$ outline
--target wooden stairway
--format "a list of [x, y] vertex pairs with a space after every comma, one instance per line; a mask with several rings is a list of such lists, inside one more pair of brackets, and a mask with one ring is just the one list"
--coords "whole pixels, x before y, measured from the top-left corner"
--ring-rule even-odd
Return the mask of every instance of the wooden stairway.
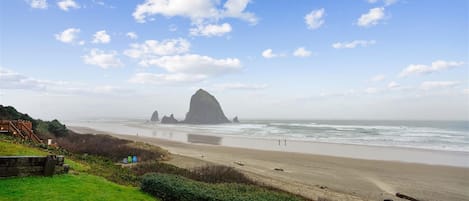
[[16, 137], [27, 140], [30, 140], [36, 143], [42, 143], [42, 140], [38, 137], [37, 136], [32, 129], [32, 124], [30, 121], [18, 120], [0, 120], [0, 133], [9, 133]]

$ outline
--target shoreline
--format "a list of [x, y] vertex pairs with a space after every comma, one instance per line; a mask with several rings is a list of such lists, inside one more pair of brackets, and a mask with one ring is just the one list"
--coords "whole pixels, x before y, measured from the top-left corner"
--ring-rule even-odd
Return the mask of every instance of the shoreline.
[[[275, 187], [310, 198], [316, 199], [320, 196], [336, 200], [381, 200], [386, 199], [401, 200], [393, 195], [398, 192], [406, 194], [424, 200], [469, 200], [469, 192], [466, 192], [469, 187], [469, 168], [390, 161], [357, 159], [351, 158], [311, 154], [251, 149], [205, 144], [186, 143], [146, 136], [124, 135], [87, 128], [79, 128], [71, 126], [70, 128], [79, 133], [108, 134], [117, 137], [134, 141], [140, 141], [159, 146], [171, 152], [175, 156], [169, 163], [185, 168], [189, 168], [211, 164], [220, 164], [235, 167], [254, 179]], [[280, 168], [285, 171], [275, 171], [274, 168]], [[234, 163], [241, 162], [243, 167]]]
[[283, 138], [268, 139], [266, 138], [226, 135], [215, 135], [212, 133], [200, 131], [194, 132], [189, 132], [170, 127], [159, 127], [157, 128], [132, 124], [99, 124], [99, 126], [74, 124], [72, 122], [71, 127], [80, 128], [78, 127], [92, 128], [104, 132], [127, 135], [134, 133], [132, 136], [142, 136], [151, 137], [190, 144], [194, 143], [229, 147], [233, 147], [249, 149], [298, 153], [321, 155], [350, 158], [372, 160], [378, 160], [437, 165], [459, 167], [469, 167], [469, 152], [459, 151], [437, 150], [407, 147], [366, 145], [358, 144], [348, 144], [328, 142], [305, 141], [294, 139], [287, 139], [285, 147]]

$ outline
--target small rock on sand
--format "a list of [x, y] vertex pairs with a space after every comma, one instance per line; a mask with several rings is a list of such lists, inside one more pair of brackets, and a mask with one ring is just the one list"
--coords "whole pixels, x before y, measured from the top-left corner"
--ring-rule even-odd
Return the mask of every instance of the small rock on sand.
[[245, 164], [239, 161], [235, 161], [234, 163], [240, 166], [244, 166]]

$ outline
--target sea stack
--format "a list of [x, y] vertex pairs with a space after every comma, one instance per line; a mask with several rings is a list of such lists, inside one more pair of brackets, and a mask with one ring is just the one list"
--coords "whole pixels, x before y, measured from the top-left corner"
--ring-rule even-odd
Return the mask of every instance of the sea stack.
[[161, 123], [164, 124], [174, 124], [178, 123], [178, 120], [175, 119], [173, 114], [172, 113], [169, 117], [167, 116], [163, 116], [162, 120], [161, 118]]
[[155, 110], [152, 115], [150, 121], [154, 122], [159, 121], [158, 111]]
[[193, 124], [212, 124], [231, 123], [224, 114], [220, 105], [216, 98], [203, 89], [199, 89], [191, 98], [189, 111], [186, 116], [184, 123]]
[[234, 117], [232, 122], [235, 123], [240, 123], [238, 117], [236, 116]]

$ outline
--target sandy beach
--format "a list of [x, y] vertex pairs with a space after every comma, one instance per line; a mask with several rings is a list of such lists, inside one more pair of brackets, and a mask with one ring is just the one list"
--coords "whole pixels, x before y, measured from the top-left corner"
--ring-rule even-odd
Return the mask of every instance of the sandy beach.
[[[324, 197], [334, 200], [381, 200], [386, 199], [401, 200], [393, 195], [398, 192], [423, 200], [445, 200], [452, 201], [469, 200], [469, 168], [390, 161], [368, 160], [312, 154], [307, 154], [276, 151], [269, 151], [212, 145], [214, 138], [194, 137], [197, 143], [184, 143], [149, 137], [118, 134], [81, 127], [69, 127], [73, 130], [80, 133], [109, 134], [120, 138], [149, 143], [162, 147], [170, 151], [173, 155], [169, 163], [182, 167], [189, 168], [212, 163], [232, 166], [261, 182], [313, 199]], [[273, 170], [280, 167], [283, 171]]]

